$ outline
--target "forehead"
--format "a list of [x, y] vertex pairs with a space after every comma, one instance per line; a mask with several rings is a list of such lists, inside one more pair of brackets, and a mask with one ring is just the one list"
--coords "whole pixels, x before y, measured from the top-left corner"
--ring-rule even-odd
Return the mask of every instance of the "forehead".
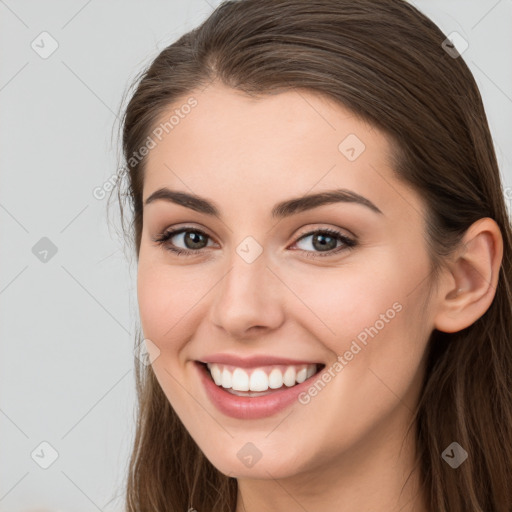
[[[179, 122], [173, 124], [150, 151], [146, 161], [143, 201], [156, 189], [163, 187], [213, 198], [216, 203], [264, 209], [286, 198], [337, 188], [346, 188], [366, 197], [383, 209], [399, 211], [401, 207], [419, 206], [419, 198], [394, 176], [389, 157], [392, 148], [386, 136], [375, 127], [362, 120], [344, 106], [315, 92], [296, 89], [277, 94], [254, 97], [215, 83], [203, 91], [195, 91], [177, 101], [164, 112], [158, 123], [166, 123], [174, 113]], [[189, 103], [192, 97], [195, 103], [193, 108], [181, 108]]]

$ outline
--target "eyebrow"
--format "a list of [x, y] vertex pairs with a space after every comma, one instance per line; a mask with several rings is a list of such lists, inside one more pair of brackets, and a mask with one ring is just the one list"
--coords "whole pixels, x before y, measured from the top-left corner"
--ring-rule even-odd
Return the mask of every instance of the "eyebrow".
[[[283, 218], [328, 204], [339, 203], [352, 203], [359, 204], [366, 207], [377, 214], [383, 215], [383, 212], [373, 203], [368, 199], [348, 189], [336, 189], [290, 199], [279, 203], [274, 206], [271, 213], [272, 218]], [[186, 207], [193, 210], [207, 215], [220, 217], [220, 209], [215, 203], [199, 196], [182, 192], [171, 190], [165, 187], [157, 190], [150, 195], [143, 204], [146, 205], [158, 200], [162, 200]]]

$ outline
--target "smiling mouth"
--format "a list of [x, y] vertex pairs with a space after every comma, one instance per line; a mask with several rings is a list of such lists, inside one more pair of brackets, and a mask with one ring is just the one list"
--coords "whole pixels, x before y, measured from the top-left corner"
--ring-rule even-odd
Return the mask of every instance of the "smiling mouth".
[[244, 368], [218, 363], [197, 362], [205, 368], [207, 373], [216, 385], [231, 394], [239, 396], [252, 397], [262, 396], [293, 387], [315, 376], [324, 368], [326, 364], [318, 363], [291, 365], [271, 365], [252, 368]]

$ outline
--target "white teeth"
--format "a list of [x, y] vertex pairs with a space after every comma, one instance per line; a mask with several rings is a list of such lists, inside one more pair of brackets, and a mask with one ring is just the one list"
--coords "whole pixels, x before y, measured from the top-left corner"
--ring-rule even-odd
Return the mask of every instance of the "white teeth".
[[297, 383], [301, 383], [305, 381], [307, 377], [307, 368], [302, 368], [302, 369], [298, 371], [296, 375], [296, 379]]
[[225, 368], [222, 372], [221, 383], [222, 387], [225, 388], [231, 388], [232, 386], [232, 374], [226, 369]]
[[269, 387], [272, 389], [277, 389], [283, 386], [283, 377], [282, 373], [279, 369], [275, 368], [270, 372], [269, 377]]
[[232, 375], [232, 386], [231, 386], [233, 390], [242, 391], [249, 391], [249, 376], [244, 370], [240, 368], [236, 368]]
[[271, 389], [278, 389], [284, 386], [291, 387], [297, 383], [301, 383], [315, 374], [317, 370], [317, 364], [299, 365], [295, 366], [291, 365], [286, 366], [280, 365], [267, 366], [263, 368], [247, 369], [230, 366], [214, 363], [208, 363], [207, 366], [216, 385], [236, 391], [246, 392], [250, 391], [261, 392]]
[[316, 365], [308, 365], [307, 370], [306, 379], [307, 379], [314, 375], [316, 371]]
[[213, 378], [216, 385], [221, 386], [222, 382], [222, 373], [219, 367], [215, 365], [210, 368], [211, 373]]
[[295, 383], [296, 372], [294, 367], [290, 366], [286, 370], [283, 376], [283, 380], [285, 385], [289, 387], [290, 387], [296, 384]]
[[264, 391], [268, 389], [269, 385], [269, 378], [265, 372], [260, 369], [256, 369], [258, 370], [253, 371], [250, 378], [250, 387], [249, 385], [251, 391]]

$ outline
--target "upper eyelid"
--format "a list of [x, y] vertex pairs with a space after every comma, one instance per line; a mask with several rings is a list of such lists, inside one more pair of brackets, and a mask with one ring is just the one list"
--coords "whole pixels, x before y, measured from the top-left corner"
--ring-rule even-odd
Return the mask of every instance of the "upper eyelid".
[[[175, 227], [173, 226], [160, 230], [158, 234], [165, 234], [171, 232], [175, 233], [179, 232], [188, 231], [198, 231], [203, 233], [211, 237], [211, 238], [215, 238], [215, 236], [209, 234], [206, 228], [189, 225]], [[315, 223], [319, 226], [317, 227], [304, 228], [304, 232], [301, 232], [298, 236], [303, 236], [312, 232], [327, 230], [329, 229], [339, 231], [344, 234], [348, 237], [356, 238], [356, 235], [346, 228], [338, 227], [326, 227], [320, 223]], [[299, 231], [302, 231], [302, 228], [299, 228]]]

